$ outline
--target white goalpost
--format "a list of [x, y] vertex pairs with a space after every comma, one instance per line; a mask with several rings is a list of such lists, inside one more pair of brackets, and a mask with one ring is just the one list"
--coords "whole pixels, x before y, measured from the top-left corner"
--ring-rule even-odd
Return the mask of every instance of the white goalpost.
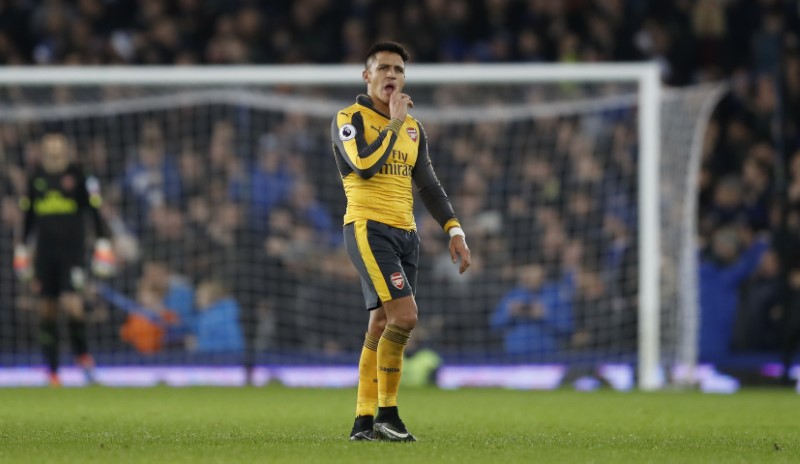
[[[418, 103], [412, 112], [430, 132], [432, 161], [464, 224], [470, 246], [479, 251], [477, 277], [462, 285], [441, 268], [434, 245], [420, 276], [422, 340], [453, 366], [562, 364], [567, 371], [574, 366], [632, 364], [641, 390], [656, 390], [669, 382], [669, 368], [696, 364], [697, 299], [694, 266], [696, 181], [705, 126], [725, 87], [717, 85], [663, 90], [657, 64], [583, 64], [433, 65], [409, 64], [406, 88]], [[204, 270], [173, 273], [196, 288], [228, 265], [226, 286], [240, 299], [239, 323], [245, 327], [247, 353], [209, 353], [221, 365], [285, 365], [298, 360], [287, 353], [304, 352], [311, 363], [348, 363], [359, 342], [343, 343], [341, 338], [359, 334], [366, 319], [357, 303], [358, 282], [347, 272], [334, 231], [340, 225], [342, 197], [332, 156], [324, 150], [331, 117], [361, 93], [361, 65], [223, 67], [45, 67], [0, 69], [0, 123], [6, 131], [0, 164], [21, 172], [29, 167], [39, 135], [49, 130], [61, 130], [74, 140], [75, 157], [91, 170], [104, 167], [115, 231], [130, 239], [117, 243], [126, 269], [108, 286], [134, 301], [148, 261], [190, 261]], [[95, 304], [113, 314], [92, 328], [95, 350], [106, 353], [109, 364], [180, 363], [202, 359], [183, 339], [149, 359], [118, 339], [128, 316], [95, 289]], [[38, 355], [30, 334], [32, 294], [0, 273], [0, 304], [9, 304], [0, 332], [0, 351], [8, 366], [37, 364]], [[552, 338], [555, 347], [537, 348], [512, 338], [520, 326]], [[161, 151], [144, 188], [147, 139]], [[421, 212], [417, 216], [423, 248], [438, 240]], [[166, 239], [172, 226], [185, 228], [199, 241]], [[503, 301], [513, 313], [523, 299], [531, 307], [501, 323]], [[306, 256], [315, 245], [300, 245], [327, 240], [322, 260]], [[514, 301], [513, 289], [531, 285], [528, 296]], [[524, 277], [542, 271], [545, 283], [537, 286]], [[237, 231], [248, 228], [247, 240], [225, 228], [228, 220]], [[552, 189], [532, 185], [532, 179], [552, 180]], [[181, 183], [171, 200], [171, 175]], [[423, 322], [429, 307], [436, 307], [426, 328]], [[558, 313], [569, 312], [569, 320], [559, 326]], [[4, 239], [15, 224], [3, 223]], [[467, 294], [465, 304], [452, 302], [459, 295]], [[283, 181], [289, 194], [275, 193]], [[296, 217], [312, 201], [308, 216]], [[285, 166], [269, 172], [269, 162]], [[330, 303], [329, 312], [312, 308]], [[200, 180], [188, 182], [195, 169]], [[528, 351], [512, 352], [514, 343]], [[287, 223], [300, 229], [280, 230]], [[478, 235], [469, 231], [480, 223]]]

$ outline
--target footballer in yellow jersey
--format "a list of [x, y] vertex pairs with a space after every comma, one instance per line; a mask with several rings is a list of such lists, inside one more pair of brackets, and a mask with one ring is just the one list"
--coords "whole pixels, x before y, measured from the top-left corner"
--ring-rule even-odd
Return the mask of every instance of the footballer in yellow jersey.
[[359, 364], [359, 383], [355, 422], [350, 435], [351, 440], [415, 441], [398, 415], [397, 396], [402, 369], [403, 352], [417, 319], [415, 295], [419, 254], [419, 240], [414, 219], [412, 181], [417, 187], [421, 200], [431, 214], [451, 237], [450, 251], [454, 264], [460, 259], [460, 273], [470, 266], [470, 254], [463, 231], [451, 204], [432, 167], [424, 127], [406, 111], [413, 106], [412, 98], [402, 92], [405, 81], [405, 63], [409, 56], [402, 46], [393, 42], [377, 43], [368, 51], [363, 78], [367, 86], [367, 95], [359, 95], [354, 104], [339, 111], [332, 121], [331, 133], [335, 160], [342, 180], [347, 202], [344, 220], [344, 239], [349, 256], [360, 273], [366, 309], [370, 311], [368, 328]]
[[459, 225], [449, 201], [432, 168], [427, 148], [427, 139], [422, 125], [408, 114], [404, 121], [390, 121], [388, 116], [376, 110], [369, 95], [360, 95], [355, 104], [338, 112], [332, 128], [335, 154], [347, 199], [347, 208], [343, 223], [348, 224], [358, 220], [372, 220], [406, 230], [415, 230], [413, 210], [412, 178], [419, 190], [421, 198], [432, 214], [445, 230]]

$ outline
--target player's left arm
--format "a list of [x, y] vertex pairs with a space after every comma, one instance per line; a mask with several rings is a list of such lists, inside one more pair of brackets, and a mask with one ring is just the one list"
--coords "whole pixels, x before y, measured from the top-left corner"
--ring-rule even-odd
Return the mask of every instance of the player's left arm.
[[94, 176], [86, 176], [81, 167], [76, 167], [78, 181], [80, 186], [78, 193], [79, 195], [78, 201], [79, 207], [89, 212], [94, 226], [96, 238], [110, 238], [110, 229], [100, 212], [103, 200], [100, 191], [100, 187], [99, 180]]
[[413, 170], [412, 177], [417, 188], [421, 199], [426, 208], [434, 218], [451, 237], [449, 247], [451, 258], [455, 264], [460, 257], [461, 261], [458, 272], [464, 273], [471, 264], [471, 254], [465, 240], [465, 235], [457, 218], [451, 203], [445, 191], [435, 173], [429, 156], [427, 139], [424, 129], [420, 123], [420, 138], [418, 155], [416, 164]]
[[81, 208], [88, 210], [94, 224], [96, 240], [91, 265], [94, 274], [99, 277], [106, 278], [114, 274], [116, 267], [116, 259], [114, 255], [110, 239], [111, 238], [110, 227], [99, 211], [103, 201], [100, 192], [99, 180], [93, 176], [86, 176], [81, 168], [76, 168], [80, 185], [78, 202]]

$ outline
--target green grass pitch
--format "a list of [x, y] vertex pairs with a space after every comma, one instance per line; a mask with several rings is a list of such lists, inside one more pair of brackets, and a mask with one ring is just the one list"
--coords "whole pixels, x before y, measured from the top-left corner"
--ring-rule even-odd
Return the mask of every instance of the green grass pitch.
[[139, 462], [143, 463], [254, 462], [430, 463], [631, 462], [709, 463], [800, 462], [800, 396], [789, 390], [746, 389], [734, 395], [705, 395], [695, 392], [621, 393], [609, 391], [582, 393], [569, 390], [538, 392], [469, 389], [453, 391], [430, 389], [402, 389], [400, 407], [407, 425], [420, 441], [416, 443], [350, 443], [347, 438], [353, 417], [355, 389], [334, 390], [268, 388], [176, 388], [126, 389], [95, 387], [79, 389], [0, 389], [0, 463]]

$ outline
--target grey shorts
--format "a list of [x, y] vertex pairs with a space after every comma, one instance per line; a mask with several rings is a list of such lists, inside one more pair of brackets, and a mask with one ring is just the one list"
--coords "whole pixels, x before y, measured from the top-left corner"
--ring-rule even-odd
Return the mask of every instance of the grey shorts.
[[418, 269], [419, 251], [419, 238], [416, 231], [408, 231], [370, 220], [357, 220], [344, 226], [344, 234], [345, 246], [351, 259], [361, 276], [362, 288], [366, 309], [371, 310], [378, 308], [386, 301], [415, 294]]

